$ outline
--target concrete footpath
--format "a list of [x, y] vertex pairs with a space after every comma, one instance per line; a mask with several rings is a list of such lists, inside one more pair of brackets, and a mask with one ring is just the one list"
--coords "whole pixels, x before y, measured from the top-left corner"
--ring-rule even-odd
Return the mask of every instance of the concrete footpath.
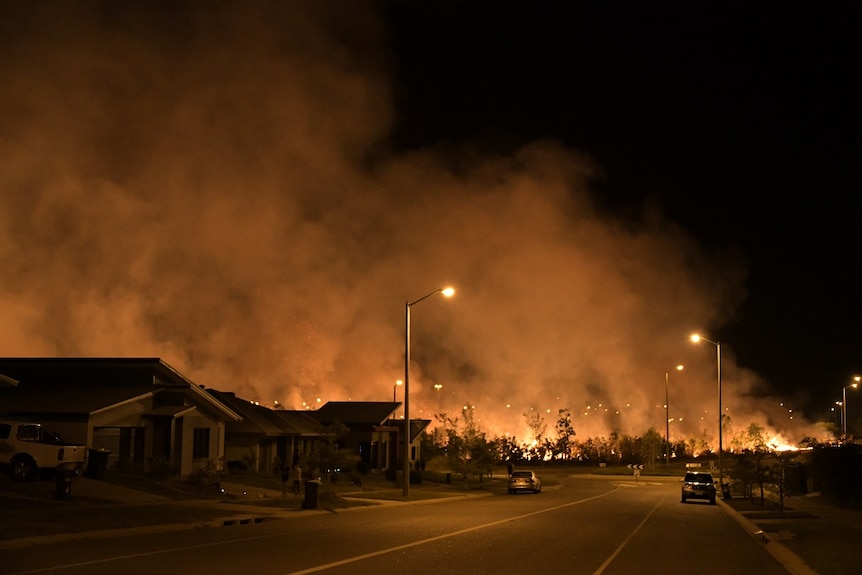
[[793, 575], [850, 575], [858, 572], [858, 545], [862, 537], [862, 510], [828, 504], [819, 494], [785, 498], [785, 512], [782, 516], [774, 507], [771, 511], [739, 511], [730, 503], [719, 499], [718, 503], [738, 524], [756, 540]]

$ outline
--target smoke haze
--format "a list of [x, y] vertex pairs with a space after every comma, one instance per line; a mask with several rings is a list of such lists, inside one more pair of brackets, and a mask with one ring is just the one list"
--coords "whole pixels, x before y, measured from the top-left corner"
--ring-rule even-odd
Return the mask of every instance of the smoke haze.
[[[732, 319], [744, 297], [745, 269], [739, 256], [706, 252], [657, 210], [645, 206], [637, 217], [614, 215], [590, 190], [601, 171], [586, 155], [548, 142], [531, 142], [511, 156], [487, 156], [462, 148], [397, 151], [388, 140], [395, 118], [391, 56], [387, 52], [385, 28], [369, 2], [326, 8], [317, 3], [155, 3], [0, 3], [0, 255], [4, 276], [0, 297], [2, 356], [159, 357], [198, 384], [297, 409], [334, 400], [388, 400], [403, 370], [405, 304], [448, 284], [458, 289], [454, 298], [433, 297], [412, 308], [411, 414], [417, 418], [473, 406], [476, 419], [495, 433], [526, 434], [523, 413], [538, 410], [552, 429], [559, 408], [570, 408], [578, 437], [664, 429], [665, 372], [682, 362], [687, 369], [670, 374], [670, 412], [676, 434], [715, 436], [715, 348], [687, 342], [692, 331], [716, 329]], [[771, 399], [751, 400], [765, 385], [755, 374], [733, 364], [732, 349], [723, 349], [724, 402], [734, 422], [756, 421], [792, 438], [813, 433]]]

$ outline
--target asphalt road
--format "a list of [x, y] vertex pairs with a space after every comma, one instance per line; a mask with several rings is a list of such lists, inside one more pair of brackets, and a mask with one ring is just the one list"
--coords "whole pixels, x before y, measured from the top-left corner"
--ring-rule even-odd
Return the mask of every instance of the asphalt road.
[[308, 574], [407, 573], [411, 575], [560, 573], [605, 575], [624, 574], [787, 574], [786, 570], [759, 544], [718, 507], [704, 503], [679, 503], [679, 480], [646, 478], [636, 483], [623, 478], [559, 477], [559, 487], [547, 488], [540, 494], [509, 495], [499, 494], [467, 499], [461, 498], [422, 504], [399, 504], [326, 512], [315, 512], [231, 528], [201, 529], [52, 543], [0, 551], [0, 574], [49, 573], [68, 575], [182, 573], [231, 574], [244, 573], [290, 575]]

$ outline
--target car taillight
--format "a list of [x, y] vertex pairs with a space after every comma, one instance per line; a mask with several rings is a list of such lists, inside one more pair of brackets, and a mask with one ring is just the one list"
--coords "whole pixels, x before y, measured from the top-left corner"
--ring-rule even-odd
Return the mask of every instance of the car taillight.
[[58, 452], [58, 461], [63, 461], [64, 457], [64, 448], [60, 448]]

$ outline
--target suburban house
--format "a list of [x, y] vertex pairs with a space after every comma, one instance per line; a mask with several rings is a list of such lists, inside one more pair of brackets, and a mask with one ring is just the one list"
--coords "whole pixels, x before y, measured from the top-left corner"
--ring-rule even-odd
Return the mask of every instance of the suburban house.
[[241, 416], [241, 421], [231, 421], [226, 424], [225, 459], [228, 469], [249, 468], [261, 473], [274, 473], [286, 465], [291, 468], [299, 463], [301, 457], [313, 450], [322, 433], [320, 422], [313, 417], [313, 412], [291, 411], [279, 409], [271, 409], [253, 402], [239, 398], [232, 392], [223, 392], [208, 388], [207, 393], [226, 405]]
[[66, 441], [109, 452], [109, 465], [133, 471], [150, 471], [161, 464], [184, 476], [214, 460], [219, 462], [224, 457], [226, 423], [241, 421], [241, 416], [158, 358], [0, 358], [0, 373], [18, 384], [0, 384], [0, 416], [24, 418], [48, 425]]
[[[401, 404], [393, 402], [328, 402], [313, 414], [325, 427], [338, 421], [350, 430], [339, 446], [358, 452], [360, 459], [372, 469], [381, 470], [400, 467], [399, 462], [403, 454], [404, 428], [404, 420], [391, 419], [392, 415]], [[418, 439], [430, 423], [430, 420], [411, 420], [410, 452], [411, 456], [410, 463], [413, 468], [420, 459], [420, 447]]]

